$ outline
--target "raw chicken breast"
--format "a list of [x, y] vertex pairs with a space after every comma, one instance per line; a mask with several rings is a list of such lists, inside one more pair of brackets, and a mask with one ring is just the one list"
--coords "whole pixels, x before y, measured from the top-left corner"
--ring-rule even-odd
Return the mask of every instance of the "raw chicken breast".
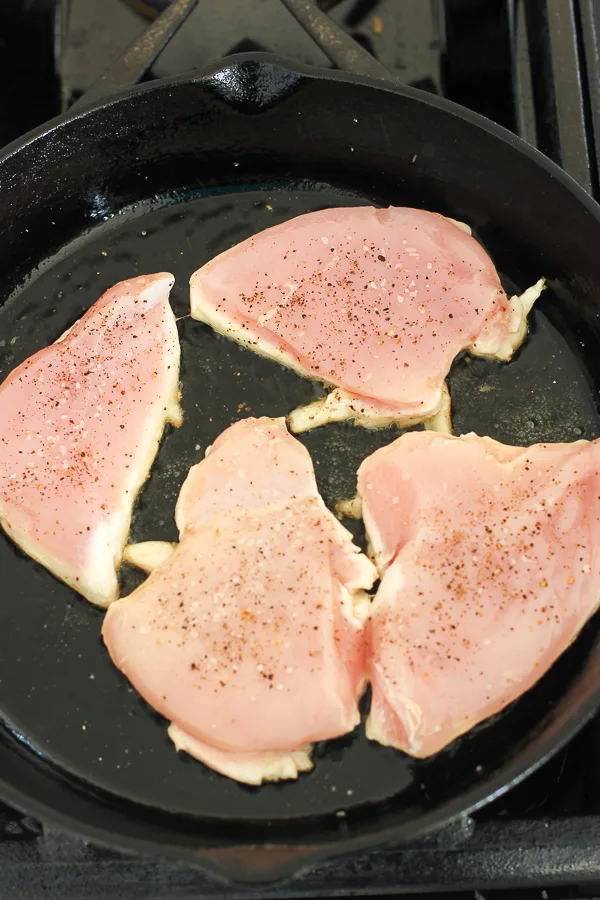
[[532, 686], [571, 643], [600, 603], [600, 447], [599, 443], [543, 444], [527, 448], [510, 447], [472, 434], [457, 438], [425, 432], [408, 434], [370, 456], [360, 467], [358, 479], [365, 523], [382, 581], [373, 604], [370, 628], [369, 673], [374, 695], [367, 727], [368, 737], [419, 758], [434, 754], [477, 723], [498, 712]]
[[56, 343], [36, 353], [14, 370], [0, 387], [0, 522], [6, 533], [32, 557], [96, 605], [106, 605], [118, 596], [117, 575], [129, 529], [133, 505], [155, 456], [166, 422], [179, 423], [181, 415], [178, 403], [179, 343], [176, 325], [168, 300], [174, 276], [164, 273], [125, 280], [108, 291]]
[[417, 209], [358, 207], [326, 210], [304, 215], [262, 232], [216, 257], [193, 274], [191, 281], [191, 315], [242, 344], [301, 373], [336, 388], [326, 397], [293, 412], [289, 420], [292, 431], [303, 431], [328, 422], [352, 418], [363, 426], [417, 423], [435, 416], [443, 408], [445, 380], [454, 358], [462, 350], [507, 361], [526, 335], [526, 314], [543, 287], [543, 280], [521, 297], [507, 298], [490, 257], [463, 226], [443, 216]]
[[[134, 593], [110, 606], [102, 632], [111, 657], [145, 699], [173, 723], [168, 731], [175, 745], [231, 778], [251, 784], [292, 777], [312, 767], [310, 752], [313, 742], [350, 732], [359, 722], [358, 702], [365, 684], [363, 625], [369, 609], [367, 591], [376, 577], [376, 569], [352, 542], [351, 536], [328, 510], [319, 495], [309, 454], [287, 431], [283, 419], [246, 419], [228, 428], [213, 444], [206, 459], [191, 469], [176, 505], [180, 542]], [[145, 568], [152, 568], [146, 552], [141, 553]]]

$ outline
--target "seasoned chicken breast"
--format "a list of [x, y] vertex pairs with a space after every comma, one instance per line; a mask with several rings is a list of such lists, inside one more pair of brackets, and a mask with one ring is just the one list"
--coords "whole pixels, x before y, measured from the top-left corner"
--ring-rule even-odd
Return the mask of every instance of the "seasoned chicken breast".
[[[363, 629], [370, 602], [364, 592], [372, 586], [377, 572], [319, 497], [310, 458], [304, 447], [288, 434], [283, 419], [246, 419], [230, 427], [215, 441], [206, 459], [191, 469], [176, 507], [181, 543], [173, 550], [145, 545], [139, 559], [152, 575], [131, 595], [111, 605], [104, 622], [103, 636], [111, 657], [143, 697], [172, 723], [168, 733], [176, 745], [226, 776], [251, 784], [292, 777], [312, 767], [310, 752], [313, 742], [350, 732], [359, 722], [358, 701], [366, 684]], [[147, 559], [158, 551], [156, 569]]]
[[174, 279], [168, 272], [125, 280], [108, 291], [55, 343], [23, 362], [0, 386], [0, 525], [23, 550], [93, 603], [104, 606], [118, 596], [117, 572], [129, 530], [133, 504], [153, 462], [166, 422], [179, 423], [181, 414], [178, 403], [179, 343], [176, 324], [168, 299]]
[[529, 689], [568, 647], [600, 603], [600, 444], [581, 441], [569, 444], [542, 444], [527, 448], [512, 447], [471, 434], [458, 438], [424, 432], [407, 434], [370, 456], [360, 467], [358, 478], [364, 520], [382, 582], [373, 603], [367, 664], [374, 697], [366, 729], [369, 737], [419, 758], [434, 754], [479, 722], [496, 713]]
[[214, 258], [193, 274], [191, 281], [191, 315], [240, 343], [334, 389], [326, 397], [293, 412], [289, 420], [292, 431], [303, 431], [328, 422], [351, 419], [364, 426], [412, 424], [430, 419], [443, 410], [448, 423], [445, 381], [454, 357], [463, 350], [503, 360], [509, 359], [526, 334], [528, 310], [543, 288], [543, 280], [521, 297], [507, 298], [490, 257], [464, 226], [442, 216], [419, 209], [357, 207], [325, 210], [304, 215], [260, 233]]

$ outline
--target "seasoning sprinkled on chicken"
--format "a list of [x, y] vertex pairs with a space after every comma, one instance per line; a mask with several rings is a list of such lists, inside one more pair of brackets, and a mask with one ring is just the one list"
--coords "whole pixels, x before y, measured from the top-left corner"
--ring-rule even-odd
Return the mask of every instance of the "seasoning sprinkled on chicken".
[[479, 722], [496, 714], [536, 683], [574, 639], [600, 603], [600, 443], [581, 441], [570, 444], [542, 444], [526, 448], [513, 447], [471, 434], [459, 438], [424, 432], [407, 434], [370, 456], [359, 468], [358, 481], [364, 520], [382, 582], [373, 603], [369, 634], [368, 667], [373, 693], [366, 735], [418, 758], [434, 754]]
[[123, 281], [107, 292], [57, 342], [33, 355], [13, 371], [0, 387], [0, 523], [8, 535], [32, 557], [89, 600], [102, 607], [118, 597], [117, 570], [121, 562], [135, 499], [153, 462], [166, 422], [178, 424], [182, 416], [178, 405], [179, 343], [175, 319], [168, 300], [174, 276], [164, 272]]
[[433, 427], [449, 429], [449, 406], [444, 384], [453, 360], [463, 350], [507, 361], [526, 335], [528, 311], [543, 289], [543, 280], [520, 297], [507, 298], [490, 257], [464, 226], [438, 214], [417, 209], [357, 207], [325, 210], [304, 215], [262, 232], [221, 254], [193, 274], [191, 281], [191, 315], [238, 342], [332, 388], [328, 396], [290, 413], [289, 428], [298, 433], [329, 422], [350, 419], [366, 427], [423, 422], [438, 416]]
[[239, 421], [219, 436], [204, 460], [192, 468], [182, 489], [175, 512], [181, 541], [170, 553], [168, 545], [154, 546], [158, 567], [151, 565], [152, 545], [145, 545], [139, 559], [152, 574], [133, 594], [112, 604], [104, 621], [103, 637], [113, 660], [142, 696], [172, 723], [168, 733], [175, 744], [222, 774], [249, 784], [292, 778], [312, 767], [311, 744], [350, 732], [359, 722], [358, 702], [365, 686], [364, 625], [370, 605], [365, 591], [373, 585], [377, 571], [319, 497], [309, 453], [287, 431], [284, 420], [263, 418]]

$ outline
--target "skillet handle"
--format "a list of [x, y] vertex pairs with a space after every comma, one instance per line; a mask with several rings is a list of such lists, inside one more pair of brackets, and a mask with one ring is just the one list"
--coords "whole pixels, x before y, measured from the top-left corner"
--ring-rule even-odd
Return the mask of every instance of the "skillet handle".
[[283, 4], [334, 65], [338, 69], [351, 74], [376, 78], [394, 82], [398, 79], [357, 42], [318, 8], [314, 0], [282, 0]]
[[99, 100], [106, 99], [113, 94], [136, 85], [197, 5], [198, 0], [174, 0], [159, 17], [133, 42], [73, 105], [72, 107], [86, 106]]

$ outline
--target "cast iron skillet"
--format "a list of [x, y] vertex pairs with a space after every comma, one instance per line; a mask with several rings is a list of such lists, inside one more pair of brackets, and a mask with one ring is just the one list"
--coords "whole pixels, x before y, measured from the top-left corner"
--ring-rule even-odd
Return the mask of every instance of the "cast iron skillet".
[[[456, 433], [474, 430], [511, 443], [598, 437], [600, 428], [597, 400], [600, 383], [600, 218], [598, 206], [556, 166], [508, 132], [455, 105], [406, 87], [293, 65], [269, 56], [239, 55], [198, 74], [151, 83], [56, 120], [8, 148], [0, 161], [0, 378], [37, 349], [57, 338], [110, 284], [135, 274], [167, 269], [178, 277], [172, 301], [178, 316], [187, 312], [187, 279], [194, 268], [246, 236], [293, 215], [328, 206], [366, 203], [421, 206], [469, 222], [494, 258], [508, 289], [523, 289], [544, 273], [550, 286], [533, 314], [529, 339], [511, 365], [462, 358], [450, 375]], [[568, 741], [594, 712], [600, 699], [600, 643], [597, 617], [539, 684], [503, 713], [429, 760], [418, 762], [365, 740], [361, 732], [317, 748], [315, 771], [295, 782], [250, 789], [229, 781], [171, 749], [164, 721], [144, 704], [110, 663], [100, 640], [101, 613], [0, 538], [0, 706], [5, 725], [0, 731], [0, 795], [9, 803], [49, 822], [118, 848], [185, 859], [232, 880], [265, 881], [293, 873], [323, 857], [415, 837], [477, 807], [519, 781]], [[173, 504], [187, 469], [221, 430], [244, 414], [282, 415], [314, 395], [318, 387], [183, 318], [181, 325], [184, 426], [166, 436], [151, 478], [137, 504], [132, 539], [174, 538]], [[366, 454], [396, 436], [393, 430], [371, 432], [338, 424], [305, 435], [325, 499], [330, 504], [353, 492], [356, 467]], [[124, 594], [134, 585], [135, 574], [124, 571]]]

